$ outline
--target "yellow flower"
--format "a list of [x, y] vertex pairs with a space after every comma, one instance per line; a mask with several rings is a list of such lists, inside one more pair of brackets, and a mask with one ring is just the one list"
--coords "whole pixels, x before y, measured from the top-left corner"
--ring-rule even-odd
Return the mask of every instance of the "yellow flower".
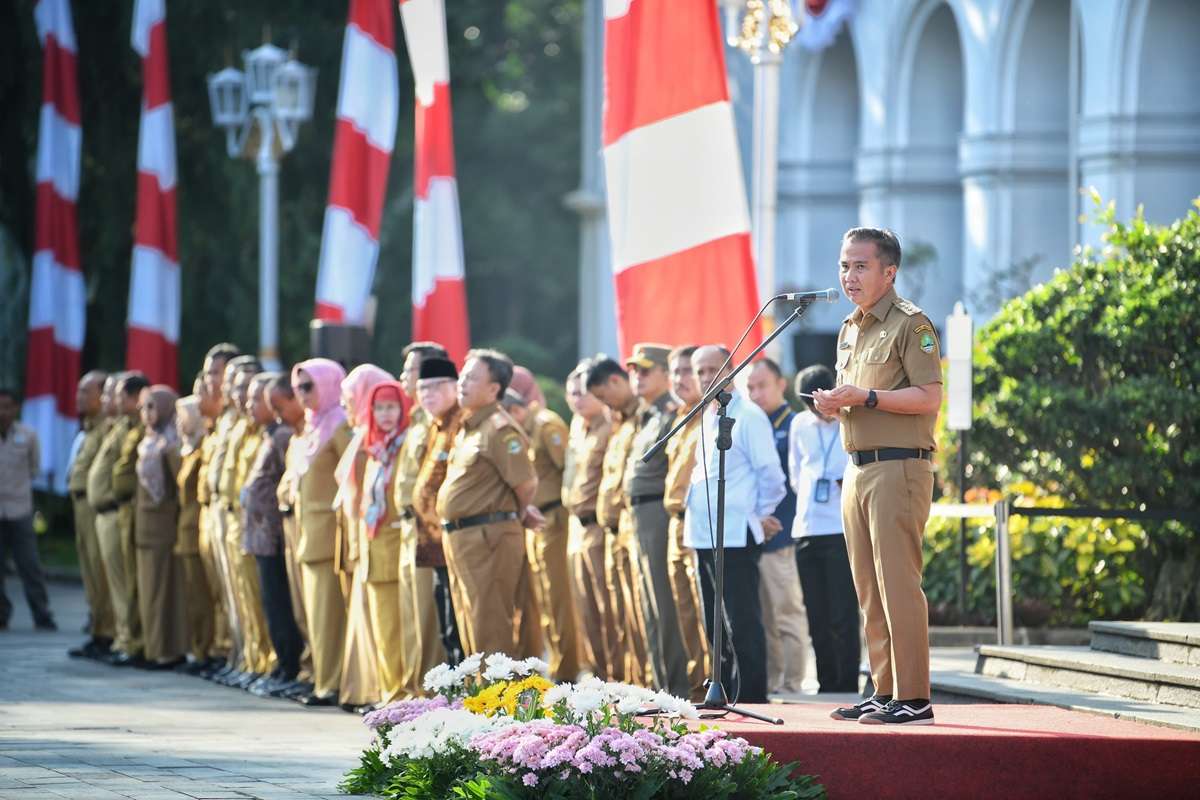
[[515, 716], [518, 704], [523, 694], [532, 690], [536, 692], [539, 700], [553, 684], [539, 675], [533, 675], [518, 682], [507, 685], [503, 692], [500, 704], [508, 716]]
[[500, 681], [485, 689], [478, 694], [464, 700], [464, 708], [473, 713], [490, 717], [495, 715], [502, 705], [502, 696], [509, 683], [505, 681]]

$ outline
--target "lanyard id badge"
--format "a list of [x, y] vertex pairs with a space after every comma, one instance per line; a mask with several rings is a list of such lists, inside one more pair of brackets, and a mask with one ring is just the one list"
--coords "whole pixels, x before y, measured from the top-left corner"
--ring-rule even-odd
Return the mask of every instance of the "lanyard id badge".
[[833, 445], [836, 440], [836, 435], [831, 436], [827, 445], [819, 428], [817, 428], [817, 435], [822, 447], [822, 476], [814, 483], [813, 501], [822, 504], [830, 502], [832, 480], [824, 476], [828, 473], [828, 465], [830, 453]]
[[817, 503], [828, 503], [830, 499], [830, 495], [831, 481], [824, 477], [817, 480], [814, 487], [813, 501]]

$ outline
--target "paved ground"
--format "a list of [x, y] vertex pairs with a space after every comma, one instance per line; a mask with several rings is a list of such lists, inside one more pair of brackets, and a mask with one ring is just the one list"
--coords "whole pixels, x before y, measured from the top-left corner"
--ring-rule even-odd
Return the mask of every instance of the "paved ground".
[[268, 800], [340, 796], [336, 787], [344, 771], [354, 765], [369, 736], [358, 718], [333, 709], [307, 710], [290, 701], [262, 699], [192, 677], [115, 668], [66, 657], [66, 650], [84, 639], [79, 632], [86, 610], [80, 586], [52, 583], [52, 604], [61, 629], [57, 634], [35, 633], [17, 581], [9, 578], [6, 589], [17, 607], [8, 632], [0, 632], [0, 800], [135, 798], [142, 800], [257, 798]]

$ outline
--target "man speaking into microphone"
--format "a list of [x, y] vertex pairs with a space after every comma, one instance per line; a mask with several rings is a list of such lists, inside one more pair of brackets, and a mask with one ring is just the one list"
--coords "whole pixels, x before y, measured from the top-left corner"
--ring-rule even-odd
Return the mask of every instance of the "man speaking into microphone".
[[901, 243], [891, 230], [861, 227], [845, 232], [838, 267], [842, 290], [857, 308], [844, 321], [838, 335], [835, 389], [813, 391], [814, 404], [821, 413], [840, 418], [843, 444], [850, 460], [843, 482], [842, 515], [854, 584], [864, 618], [874, 695], [858, 704], [832, 711], [833, 719], [880, 725], [933, 724], [930, 694], [927, 602], [922, 589], [922, 539], [932, 500], [934, 429], [943, 390], [938, 338], [928, 317], [915, 305], [897, 295], [894, 283], [901, 261]]

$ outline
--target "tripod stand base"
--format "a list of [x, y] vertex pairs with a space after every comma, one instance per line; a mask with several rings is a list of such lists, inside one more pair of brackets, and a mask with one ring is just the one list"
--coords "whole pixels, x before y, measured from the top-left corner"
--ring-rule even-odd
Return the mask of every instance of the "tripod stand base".
[[716, 719], [730, 713], [776, 725], [784, 725], [783, 719], [744, 709], [729, 703], [722, 685], [719, 681], [709, 680], [707, 684], [707, 691], [704, 701], [695, 704], [695, 708], [701, 712], [708, 711], [717, 713], [700, 715], [701, 719]]

